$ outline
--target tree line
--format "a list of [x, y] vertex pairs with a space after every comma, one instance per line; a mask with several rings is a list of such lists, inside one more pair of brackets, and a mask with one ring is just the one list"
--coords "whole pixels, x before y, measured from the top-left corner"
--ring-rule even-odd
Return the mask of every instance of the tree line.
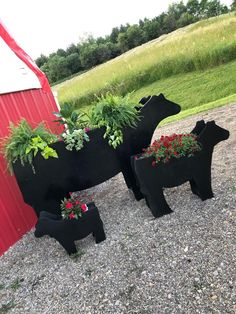
[[51, 84], [67, 78], [77, 73], [81, 73], [118, 56], [131, 49], [165, 34], [198, 21], [204, 19], [222, 14], [227, 13], [236, 9], [236, 0], [233, 0], [230, 9], [225, 5], [222, 5], [219, 0], [188, 0], [185, 6], [183, 1], [169, 5], [167, 12], [163, 12], [158, 16], [151, 19], [145, 18], [137, 24], [132, 25], [128, 24], [113, 28], [110, 34], [104, 37], [95, 38], [91, 35], [83, 41], [77, 44], [71, 44], [66, 50], [58, 48], [57, 52], [52, 53], [48, 56], [42, 55], [36, 59], [36, 63], [47, 76]]

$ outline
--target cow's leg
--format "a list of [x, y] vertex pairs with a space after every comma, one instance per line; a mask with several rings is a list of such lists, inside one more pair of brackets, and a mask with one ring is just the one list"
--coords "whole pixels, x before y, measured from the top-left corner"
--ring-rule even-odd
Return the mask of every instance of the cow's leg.
[[95, 242], [98, 243], [99, 243], [105, 240], [106, 238], [106, 237], [102, 221], [101, 220], [99, 221], [98, 222], [94, 228], [93, 233], [94, 238], [95, 236]]
[[145, 194], [146, 202], [152, 213], [155, 218], [160, 217], [164, 215], [169, 214], [173, 212], [166, 201], [163, 193], [163, 189], [160, 187], [154, 187], [154, 186], [148, 188], [148, 192]]
[[202, 173], [196, 175], [190, 183], [191, 187], [193, 193], [199, 196], [203, 201], [207, 199], [211, 198], [214, 196], [212, 191], [211, 180], [211, 175], [208, 173]]
[[144, 197], [140, 190], [139, 186], [137, 185], [137, 181], [136, 179], [130, 163], [127, 163], [122, 165], [121, 170], [125, 181], [128, 188], [131, 189], [134, 195], [136, 200], [138, 201], [142, 199]]
[[199, 193], [198, 188], [194, 180], [192, 179], [189, 181], [192, 193], [200, 197], [200, 191]]
[[77, 252], [77, 251], [74, 241], [71, 239], [66, 238], [68, 239], [63, 238], [65, 239], [60, 238], [59, 240], [59, 238], [55, 238], [67, 252], [69, 255], [72, 254], [78, 253]]

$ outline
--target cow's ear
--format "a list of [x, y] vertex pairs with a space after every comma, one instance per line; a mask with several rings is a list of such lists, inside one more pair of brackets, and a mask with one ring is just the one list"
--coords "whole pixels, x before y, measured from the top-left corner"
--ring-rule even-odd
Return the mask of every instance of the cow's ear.
[[161, 92], [159, 95], [160, 98], [164, 99], [165, 98], [163, 94]]

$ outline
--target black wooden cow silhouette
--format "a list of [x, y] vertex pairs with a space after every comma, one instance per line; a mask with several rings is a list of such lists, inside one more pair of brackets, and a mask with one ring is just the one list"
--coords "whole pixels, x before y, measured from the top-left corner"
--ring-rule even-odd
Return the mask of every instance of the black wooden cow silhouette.
[[132, 156], [132, 163], [138, 184], [154, 217], [159, 217], [163, 215], [171, 213], [172, 211], [165, 199], [163, 192], [163, 188], [168, 188], [180, 185], [189, 180], [192, 192], [197, 195], [203, 200], [213, 197], [211, 182], [211, 167], [213, 150], [215, 145], [221, 141], [228, 139], [229, 135], [229, 131], [215, 124], [215, 120], [205, 123], [202, 119], [196, 125], [192, 132], [198, 135], [198, 142], [202, 145], [202, 150], [198, 152], [192, 157], [183, 157], [179, 159], [172, 158], [171, 162], [165, 163], [157, 163], [155, 167], [150, 166], [153, 160], [153, 157], [143, 158], [138, 158], [138, 156]]
[[179, 113], [181, 109], [179, 105], [165, 98], [163, 94], [143, 98], [140, 102], [144, 104], [140, 111], [140, 120], [135, 128], [129, 127], [123, 128], [123, 142], [117, 149], [113, 149], [103, 137], [106, 129], [102, 128], [92, 130], [88, 133], [90, 141], [85, 143], [84, 147], [79, 151], [69, 151], [65, 149], [65, 145], [63, 141], [55, 143], [51, 145], [58, 153], [59, 159], [51, 158], [45, 160], [38, 153], [33, 162], [36, 173], [33, 175], [31, 167], [27, 165], [23, 167], [19, 162], [14, 164], [14, 172], [25, 202], [33, 207], [38, 215], [41, 210], [46, 210], [54, 213], [58, 213], [60, 201], [70, 192], [83, 190], [92, 187], [105, 181], [116, 175], [122, 171], [127, 187], [133, 190], [136, 199], [140, 199], [142, 196], [136, 184], [130, 161], [130, 157], [135, 154], [141, 153], [143, 148], [147, 147], [150, 143], [155, 129], [160, 122], [167, 117]]
[[37, 238], [47, 235], [54, 238], [61, 244], [68, 254], [73, 254], [77, 252], [75, 241], [82, 239], [90, 234], [94, 236], [96, 244], [106, 240], [106, 236], [104, 231], [103, 224], [98, 209], [93, 202], [87, 204], [88, 210], [78, 219], [65, 220], [61, 219], [60, 215], [57, 215], [43, 211], [40, 212], [39, 218], [36, 224], [34, 233]]

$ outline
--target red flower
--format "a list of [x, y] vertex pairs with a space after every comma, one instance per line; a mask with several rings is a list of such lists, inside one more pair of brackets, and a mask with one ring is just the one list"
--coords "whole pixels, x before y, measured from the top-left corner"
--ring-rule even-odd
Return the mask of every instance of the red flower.
[[81, 206], [82, 212], [86, 212], [88, 209], [86, 204], [82, 204]]
[[79, 199], [78, 201], [77, 199], [75, 202], [75, 205], [79, 205], [80, 203]]
[[71, 202], [67, 202], [65, 205], [66, 208], [69, 209], [73, 208], [73, 204]]
[[152, 161], [152, 166], [155, 167], [156, 165], [156, 161]]
[[74, 219], [75, 218], [75, 214], [73, 212], [68, 215], [70, 219]]

